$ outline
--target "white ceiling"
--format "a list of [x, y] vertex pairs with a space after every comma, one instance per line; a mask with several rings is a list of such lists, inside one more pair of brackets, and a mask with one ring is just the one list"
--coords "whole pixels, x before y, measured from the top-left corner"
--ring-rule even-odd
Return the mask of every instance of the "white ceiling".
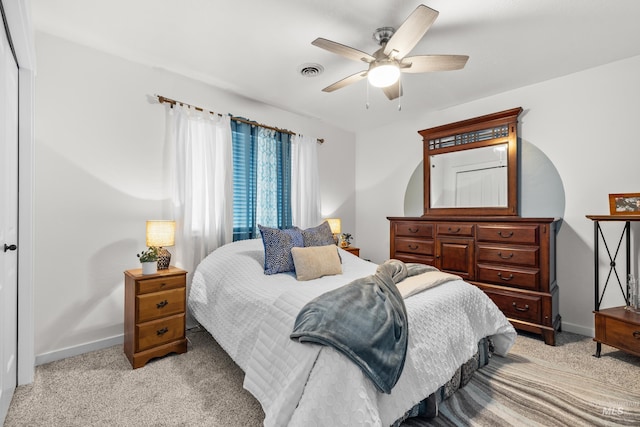
[[[366, 109], [367, 83], [363, 81], [331, 93], [323, 93], [321, 89], [342, 78], [366, 68], [366, 64], [348, 60], [311, 45], [314, 38], [323, 37], [372, 54], [378, 47], [371, 35], [376, 28], [384, 26], [398, 27], [421, 1], [398, 0], [102, 0], [31, 0], [33, 22], [36, 29], [133, 60], [174, 71], [244, 96], [287, 110], [317, 118], [344, 129], [356, 131], [398, 120], [404, 114], [437, 110], [640, 54], [640, 0], [422, 0], [423, 4], [441, 12], [434, 24], [410, 54], [458, 54], [471, 56], [465, 68], [458, 71], [403, 75], [402, 111], [398, 112], [398, 101], [388, 101], [379, 89], [369, 88], [370, 109]], [[319, 63], [326, 69], [322, 75], [312, 78], [300, 76], [298, 69], [304, 63]]]

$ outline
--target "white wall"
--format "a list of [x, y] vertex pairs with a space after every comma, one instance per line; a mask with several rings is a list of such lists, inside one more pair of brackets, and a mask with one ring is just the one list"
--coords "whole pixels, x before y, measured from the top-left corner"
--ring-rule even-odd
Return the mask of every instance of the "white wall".
[[149, 95], [158, 94], [222, 113], [230, 113], [325, 140], [319, 150], [323, 215], [341, 217], [345, 231], [355, 230], [355, 172], [352, 167], [334, 167], [336, 163], [351, 165], [355, 164], [355, 135], [315, 120], [233, 95], [208, 85], [163, 70], [134, 63], [39, 32], [36, 37], [38, 68], [36, 80], [35, 249], [35, 350], [37, 362], [41, 363], [119, 341], [123, 332], [123, 270], [139, 267], [135, 254], [144, 249], [145, 220], [162, 218], [168, 211], [164, 146], [164, 105], [149, 103]]
[[[565, 196], [564, 220], [557, 239], [557, 268], [560, 291], [560, 310], [564, 330], [593, 335], [593, 223], [584, 216], [591, 214], [609, 214], [608, 193], [640, 192], [640, 147], [635, 126], [640, 115], [638, 96], [640, 92], [640, 56], [629, 59], [432, 113], [406, 112], [406, 119], [389, 126], [359, 133], [356, 138], [356, 190], [357, 234], [362, 256], [380, 262], [389, 257], [389, 229], [388, 216], [403, 216], [405, 191], [411, 175], [422, 158], [422, 142], [417, 131], [422, 129], [521, 106], [525, 109], [520, 118], [522, 139], [534, 145], [552, 161], [561, 178]], [[522, 194], [523, 206], [535, 207], [535, 216], [544, 216], [546, 199], [539, 193], [536, 200], [527, 199], [528, 194]], [[616, 282], [609, 284], [606, 303], [618, 305], [623, 302]], [[607, 228], [606, 234], [614, 239], [614, 251], [621, 223]], [[602, 261], [600, 270], [608, 273], [608, 262]], [[555, 212], [558, 206], [548, 206], [548, 212]], [[624, 281], [624, 262], [621, 274]], [[527, 216], [527, 212], [523, 210], [520, 215]]]

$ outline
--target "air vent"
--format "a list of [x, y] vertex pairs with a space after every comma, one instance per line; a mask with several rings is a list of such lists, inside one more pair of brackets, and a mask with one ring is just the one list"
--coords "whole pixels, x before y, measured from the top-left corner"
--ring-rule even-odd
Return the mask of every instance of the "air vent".
[[304, 64], [299, 67], [299, 72], [302, 76], [309, 77], [315, 77], [323, 73], [324, 69], [325, 68], [321, 65], [316, 63], [306, 63], [308, 64]]

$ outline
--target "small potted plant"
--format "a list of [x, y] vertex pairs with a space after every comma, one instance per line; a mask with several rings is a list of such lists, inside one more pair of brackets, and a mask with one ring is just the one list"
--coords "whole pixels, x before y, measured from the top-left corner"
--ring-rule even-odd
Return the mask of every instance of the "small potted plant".
[[349, 247], [351, 243], [352, 235], [349, 233], [342, 233], [340, 236], [339, 243], [340, 247], [344, 248]]
[[136, 255], [139, 259], [142, 266], [142, 274], [153, 274], [157, 272], [157, 264], [159, 252], [158, 248], [154, 247], [150, 247], [139, 254]]

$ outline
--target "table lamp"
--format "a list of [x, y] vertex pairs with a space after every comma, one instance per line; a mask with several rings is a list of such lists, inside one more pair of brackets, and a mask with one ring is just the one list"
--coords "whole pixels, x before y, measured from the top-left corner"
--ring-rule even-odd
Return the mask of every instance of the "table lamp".
[[158, 270], [167, 269], [169, 268], [171, 257], [171, 253], [163, 247], [174, 245], [175, 229], [175, 221], [163, 220], [150, 220], [146, 222], [146, 245], [150, 247], [156, 247], [159, 249], [159, 253], [157, 265]]
[[331, 229], [332, 235], [333, 233], [334, 240], [337, 244], [337, 237], [341, 232], [341, 219], [339, 218], [329, 218], [325, 220], [328, 222], [328, 223]]

